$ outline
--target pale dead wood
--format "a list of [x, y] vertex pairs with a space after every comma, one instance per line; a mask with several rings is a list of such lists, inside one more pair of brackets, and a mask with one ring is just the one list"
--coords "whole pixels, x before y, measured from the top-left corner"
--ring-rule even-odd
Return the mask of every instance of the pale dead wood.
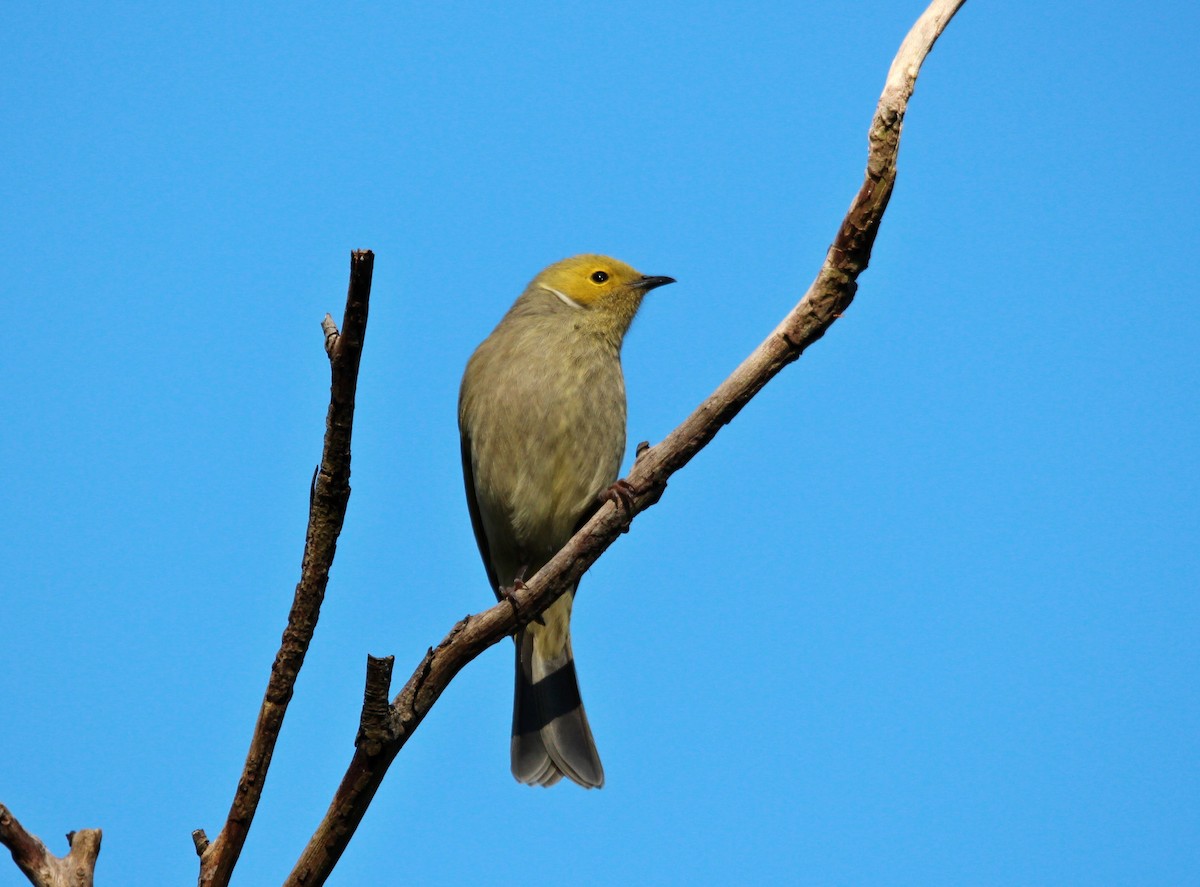
[[26, 831], [7, 807], [0, 803], [0, 843], [9, 849], [17, 866], [35, 887], [91, 887], [103, 833], [98, 829], [86, 829], [68, 833], [69, 852], [63, 857], [54, 856], [40, 839]]

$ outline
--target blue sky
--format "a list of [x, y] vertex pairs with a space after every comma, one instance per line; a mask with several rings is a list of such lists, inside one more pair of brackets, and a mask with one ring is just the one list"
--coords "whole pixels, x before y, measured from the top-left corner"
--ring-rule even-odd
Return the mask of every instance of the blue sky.
[[[103, 827], [99, 884], [189, 883], [197, 871], [189, 831], [222, 825], [298, 574], [311, 471], [319, 457], [328, 386], [319, 319], [341, 311], [351, 248], [376, 251], [375, 288], [360, 380], [350, 508], [322, 615], [235, 884], [278, 884], [322, 815], [353, 748], [365, 655], [395, 653], [398, 685], [456, 619], [491, 603], [462, 496], [454, 402], [464, 361], [535, 272], [567, 254], [600, 250], [680, 281], [650, 298], [625, 344], [631, 442], [662, 439], [766, 334], [807, 288], [863, 174], [866, 129], [892, 55], [923, 3], [585, 4], [93, 5], [9, 3], [0, 30], [0, 267], [7, 326], [3, 349], [3, 607], [0, 611], [1, 800], [59, 853], [68, 828]], [[823, 340], [764, 391], [584, 578], [573, 627], [582, 688], [609, 782], [601, 792], [519, 787], [507, 772], [513, 652], [498, 645], [462, 672], [398, 760], [330, 884], [378, 884], [381, 865], [408, 883], [1170, 885], [1200, 882], [1200, 440], [1194, 96], [1200, 14], [1193, 3], [970, 3], [928, 61], [906, 121], [897, 188], [856, 302]], [[21, 883], [15, 867], [0, 865], [0, 884]]]

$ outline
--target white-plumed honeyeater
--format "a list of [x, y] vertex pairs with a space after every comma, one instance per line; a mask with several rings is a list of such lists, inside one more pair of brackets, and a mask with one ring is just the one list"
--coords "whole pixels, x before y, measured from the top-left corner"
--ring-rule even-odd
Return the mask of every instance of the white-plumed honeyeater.
[[[460, 390], [459, 417], [466, 496], [479, 549], [494, 593], [502, 600], [520, 580], [533, 576], [595, 511], [602, 495], [616, 480], [626, 444], [626, 399], [620, 356], [623, 339], [647, 292], [674, 279], [643, 275], [621, 261], [598, 255], [579, 255], [553, 264], [536, 276], [468, 362]], [[583, 787], [600, 787], [605, 777], [579, 693], [569, 632], [573, 588], [516, 634], [516, 682], [511, 748], [512, 773], [522, 783], [550, 786], [565, 776]]]

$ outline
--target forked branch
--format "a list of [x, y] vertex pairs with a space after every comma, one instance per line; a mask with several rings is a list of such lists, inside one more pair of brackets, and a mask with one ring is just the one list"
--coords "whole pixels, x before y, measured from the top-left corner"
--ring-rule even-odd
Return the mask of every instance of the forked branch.
[[61, 858], [52, 854], [40, 839], [26, 831], [5, 805], [0, 804], [0, 843], [9, 849], [17, 866], [35, 887], [91, 887], [103, 833], [98, 829], [87, 829], [68, 833], [69, 852]]

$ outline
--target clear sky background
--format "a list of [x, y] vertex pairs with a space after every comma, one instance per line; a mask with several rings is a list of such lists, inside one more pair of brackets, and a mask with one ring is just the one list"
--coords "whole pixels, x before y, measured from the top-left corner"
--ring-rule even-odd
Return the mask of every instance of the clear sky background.
[[[603, 251], [680, 282], [651, 296], [625, 344], [631, 443], [661, 440], [769, 331], [807, 288], [863, 175], [868, 124], [894, 51], [923, 2], [208, 5], [7, 3], [0, 17], [0, 287], [4, 306], [0, 609], [0, 799], [59, 853], [67, 829], [103, 827], [99, 885], [194, 883], [191, 829], [222, 826], [299, 572], [310, 477], [319, 456], [329, 387], [319, 320], [342, 310], [351, 248], [378, 255], [354, 439], [353, 492], [325, 606], [235, 884], [274, 885], [291, 869], [352, 755], [366, 653], [397, 655], [396, 688], [459, 617], [492, 604], [462, 495], [454, 402], [464, 361], [538, 269], [573, 252]], [[573, 627], [582, 688], [609, 780], [602, 791], [526, 789], [508, 775], [512, 645], [495, 646], [461, 674], [395, 763], [331, 884], [1179, 885], [1200, 883], [1200, 383], [1196, 156], [1197, 4], [993, 3], [971, 0], [928, 59], [906, 121], [898, 184], [857, 300], [829, 334], [755, 399], [584, 578]], [[0, 885], [24, 882], [0, 860]]]

